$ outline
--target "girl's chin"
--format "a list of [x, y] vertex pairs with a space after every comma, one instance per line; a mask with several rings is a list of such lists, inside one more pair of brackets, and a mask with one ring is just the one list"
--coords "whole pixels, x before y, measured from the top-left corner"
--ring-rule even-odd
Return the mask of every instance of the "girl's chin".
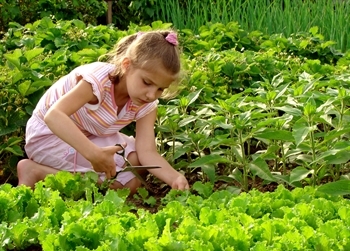
[[139, 105], [143, 105], [150, 102], [147, 102], [141, 99], [135, 99], [133, 100], [132, 100], [134, 104], [138, 105], [141, 106]]

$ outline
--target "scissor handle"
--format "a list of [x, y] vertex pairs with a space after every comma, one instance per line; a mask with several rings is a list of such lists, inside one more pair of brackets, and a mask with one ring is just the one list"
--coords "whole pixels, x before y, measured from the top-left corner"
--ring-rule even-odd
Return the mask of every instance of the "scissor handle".
[[115, 146], [118, 146], [122, 148], [122, 149], [116, 152], [116, 154], [121, 155], [124, 159], [125, 157], [125, 147], [124, 146], [120, 144], [116, 144]]
[[[127, 160], [125, 157], [125, 148], [124, 146], [120, 144], [116, 144], [115, 146], [118, 146], [122, 148], [122, 149], [116, 152], [116, 154], [121, 155], [124, 159], [126, 162]], [[112, 179], [116, 179], [118, 175], [121, 171], [117, 171], [114, 177], [112, 177]]]

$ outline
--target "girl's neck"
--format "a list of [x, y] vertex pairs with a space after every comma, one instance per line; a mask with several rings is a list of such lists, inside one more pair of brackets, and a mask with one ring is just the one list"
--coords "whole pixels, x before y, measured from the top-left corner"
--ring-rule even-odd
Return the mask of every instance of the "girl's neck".
[[129, 99], [129, 96], [126, 85], [125, 78], [121, 78], [119, 82], [114, 84], [114, 97], [116, 105], [120, 108], [122, 108]]

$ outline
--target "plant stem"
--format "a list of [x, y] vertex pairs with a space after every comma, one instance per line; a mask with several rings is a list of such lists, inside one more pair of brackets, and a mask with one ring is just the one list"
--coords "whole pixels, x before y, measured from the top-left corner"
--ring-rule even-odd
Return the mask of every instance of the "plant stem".
[[245, 152], [244, 147], [243, 134], [242, 130], [238, 130], [238, 135], [239, 143], [241, 147], [242, 162], [243, 170], [243, 187], [245, 191], [248, 191], [248, 167], [247, 165]]

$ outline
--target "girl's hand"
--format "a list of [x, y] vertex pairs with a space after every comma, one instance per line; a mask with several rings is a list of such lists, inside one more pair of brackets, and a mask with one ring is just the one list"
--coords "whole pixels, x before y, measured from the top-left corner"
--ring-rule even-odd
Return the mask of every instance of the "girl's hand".
[[122, 150], [122, 148], [118, 146], [110, 146], [106, 147], [101, 147], [100, 149], [93, 158], [89, 160], [93, 168], [96, 172], [104, 172], [106, 175], [106, 179], [110, 179], [116, 175], [116, 164], [114, 158], [114, 154], [115, 156], [116, 152]]
[[189, 185], [187, 180], [182, 174], [178, 174], [180, 175], [175, 179], [171, 185], [171, 186], [173, 189], [182, 190], [187, 190], [189, 189]]

